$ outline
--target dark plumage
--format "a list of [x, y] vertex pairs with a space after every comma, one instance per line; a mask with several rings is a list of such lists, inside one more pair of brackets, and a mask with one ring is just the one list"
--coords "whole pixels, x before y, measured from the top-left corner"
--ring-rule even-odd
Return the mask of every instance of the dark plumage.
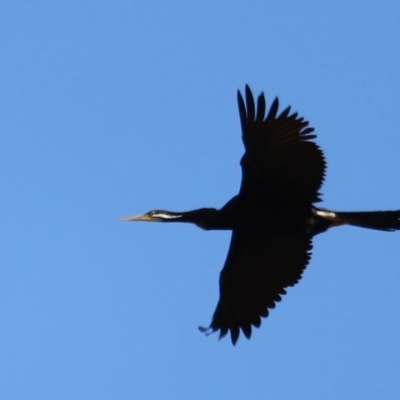
[[400, 230], [400, 211], [368, 212], [334, 212], [316, 207], [312, 204], [320, 201], [319, 191], [325, 175], [326, 165], [322, 151], [312, 140], [316, 137], [306, 121], [295, 113], [290, 114], [290, 106], [278, 114], [279, 103], [276, 97], [267, 114], [264, 94], [259, 95], [256, 106], [250, 88], [245, 86], [245, 100], [238, 91], [238, 104], [245, 152], [240, 162], [242, 169], [242, 183], [238, 194], [219, 210], [208, 208], [179, 213], [160, 210], [151, 211], [141, 216], [122, 218], [129, 221], [186, 222], [193, 223], [204, 229], [232, 230], [232, 238], [226, 261], [220, 275], [220, 297], [209, 328], [199, 328], [204, 332], [220, 331], [220, 338], [230, 331], [232, 343], [236, 344], [241, 330], [246, 337], [251, 338], [252, 326], [260, 327], [262, 317], [267, 317], [269, 312], [286, 292], [286, 288], [297, 284], [310, 259], [312, 246], [312, 237], [334, 226], [346, 224], [378, 230], [391, 231]]

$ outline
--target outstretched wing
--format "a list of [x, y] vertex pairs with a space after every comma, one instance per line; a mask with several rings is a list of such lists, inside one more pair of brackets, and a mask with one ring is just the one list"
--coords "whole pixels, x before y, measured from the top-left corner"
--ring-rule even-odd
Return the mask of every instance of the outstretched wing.
[[310, 141], [317, 136], [310, 133], [315, 129], [308, 127], [308, 122], [298, 117], [296, 113], [290, 115], [290, 107], [286, 108], [282, 113], [278, 115], [279, 102], [277, 98], [273, 101], [267, 116], [265, 116], [266, 108], [265, 98], [263, 92], [258, 98], [256, 109], [251, 89], [246, 84], [245, 93], [246, 103], [238, 90], [238, 102], [242, 131], [243, 142], [246, 150], [241, 162], [242, 170], [242, 182], [240, 194], [255, 195], [261, 191], [265, 194], [283, 199], [311, 202], [320, 201], [318, 190], [319, 190], [324, 178], [326, 165], [322, 151], [316, 144]]
[[286, 294], [285, 287], [294, 286], [300, 279], [303, 271], [307, 265], [311, 256], [310, 251], [312, 247], [310, 237], [291, 236], [287, 237], [261, 236], [255, 239], [239, 231], [234, 231], [225, 265], [220, 275], [220, 297], [209, 328], [213, 331], [220, 331], [220, 338], [224, 336], [230, 331], [232, 343], [235, 344], [239, 337], [240, 329], [248, 339], [251, 335], [252, 326], [259, 327], [261, 323], [261, 317], [267, 317], [270, 309], [275, 307], [275, 303], [281, 300], [281, 296]]

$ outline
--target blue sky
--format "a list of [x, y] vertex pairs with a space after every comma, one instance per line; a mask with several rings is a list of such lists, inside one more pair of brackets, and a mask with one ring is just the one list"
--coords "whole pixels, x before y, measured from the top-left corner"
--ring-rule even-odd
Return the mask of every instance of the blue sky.
[[394, 399], [400, 395], [400, 256], [400, 233], [384, 233], [347, 227], [337, 228], [315, 239], [312, 260], [299, 284], [291, 289], [249, 341], [242, 337], [234, 348], [228, 339], [217, 341], [217, 335], [205, 337], [196, 328], [209, 323], [218, 298], [218, 277], [229, 246], [230, 232], [204, 232], [193, 226], [122, 223], [117, 217], [160, 208], [181, 211], [207, 206], [219, 208], [239, 190], [240, 176], [239, 160], [243, 152], [235, 92], [248, 83], [256, 94], [263, 90], [270, 101], [279, 95], [282, 108], [289, 104], [316, 128], [317, 140], [328, 160], [328, 173], [323, 189], [323, 206], [339, 210], [400, 209], [400, 129], [397, 122], [400, 103], [400, 4], [391, 0], [357, 2], [340, 0], [182, 2], [141, 1], [31, 2], [18, 0], [0, 5], [0, 103], [0, 131], [2, 155], [0, 162], [1, 261], [0, 298], [0, 397], [6, 399], [336, 399]]

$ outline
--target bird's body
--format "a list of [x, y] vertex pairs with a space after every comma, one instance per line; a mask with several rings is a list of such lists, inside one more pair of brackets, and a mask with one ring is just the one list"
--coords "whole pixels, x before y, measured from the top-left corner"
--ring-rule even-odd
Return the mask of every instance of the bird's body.
[[286, 292], [285, 287], [296, 285], [309, 261], [312, 237], [334, 226], [345, 224], [386, 231], [400, 230], [400, 211], [356, 212], [335, 212], [315, 207], [315, 203], [320, 201], [319, 190], [324, 178], [326, 165], [322, 152], [314, 142], [313, 128], [308, 128], [308, 122], [291, 113], [289, 107], [278, 115], [278, 98], [273, 102], [267, 115], [264, 94], [259, 95], [256, 108], [250, 88], [246, 86], [246, 105], [239, 91], [238, 100], [245, 152], [241, 160], [242, 181], [239, 193], [220, 209], [206, 208], [185, 212], [175, 212], [155, 210], [138, 217], [124, 217], [127, 221], [182, 222], [192, 223], [206, 230], [232, 230], [232, 238], [226, 261], [220, 275], [220, 298], [209, 328], [201, 328], [202, 331], [220, 331], [220, 338], [230, 332], [233, 345], [238, 340], [240, 329], [248, 339], [251, 335], [251, 326], [260, 327], [261, 317], [265, 317]]

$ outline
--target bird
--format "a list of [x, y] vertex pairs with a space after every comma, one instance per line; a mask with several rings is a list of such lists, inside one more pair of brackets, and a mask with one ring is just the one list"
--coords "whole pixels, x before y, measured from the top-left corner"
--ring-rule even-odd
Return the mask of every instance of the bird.
[[209, 327], [199, 327], [200, 331], [208, 334], [219, 331], [219, 339], [230, 333], [232, 345], [236, 345], [241, 331], [248, 340], [252, 336], [252, 328], [260, 328], [261, 318], [265, 318], [286, 293], [287, 288], [298, 283], [311, 258], [312, 240], [314, 236], [339, 225], [349, 225], [383, 231], [400, 231], [400, 211], [338, 212], [318, 207], [314, 204], [321, 201], [320, 189], [326, 175], [326, 162], [323, 152], [315, 142], [314, 129], [297, 113], [291, 113], [290, 106], [279, 112], [279, 99], [275, 97], [268, 111], [264, 93], [259, 94], [256, 104], [250, 88], [245, 85], [244, 98], [238, 89], [237, 96], [242, 135], [245, 152], [240, 161], [242, 176], [239, 192], [220, 209], [204, 208], [183, 212], [152, 210], [142, 215], [122, 217], [124, 221], [138, 221], [172, 223], [180, 222], [193, 224], [205, 230], [232, 230], [230, 245], [226, 259], [219, 278], [219, 299]]

